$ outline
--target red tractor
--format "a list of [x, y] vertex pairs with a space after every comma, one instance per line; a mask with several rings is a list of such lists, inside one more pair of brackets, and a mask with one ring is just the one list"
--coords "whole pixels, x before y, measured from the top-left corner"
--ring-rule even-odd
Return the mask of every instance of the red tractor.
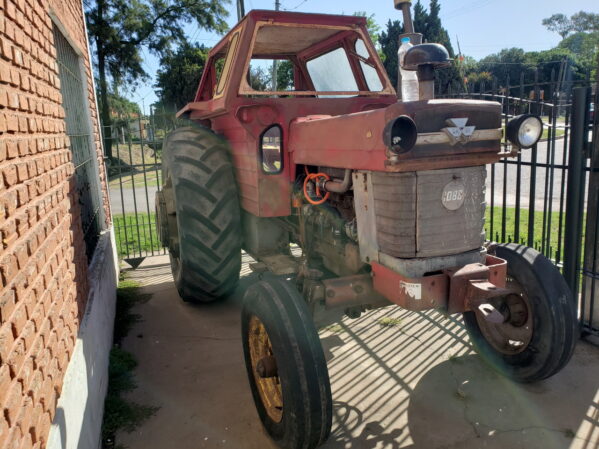
[[[163, 187], [156, 197], [160, 241], [169, 249], [174, 279], [181, 297], [186, 301], [207, 302], [229, 295], [239, 283], [242, 248], [257, 261], [251, 268], [264, 274], [245, 293], [242, 315], [242, 340], [251, 389], [260, 418], [271, 437], [283, 448], [315, 448], [326, 440], [331, 429], [332, 401], [327, 368], [316, 326], [338, 310], [353, 318], [372, 308], [395, 304], [412, 311], [442, 309], [452, 314], [461, 313], [472, 343], [483, 358], [504, 374], [522, 383], [543, 379], [557, 373], [570, 359], [578, 333], [575, 302], [558, 269], [534, 249], [514, 244], [488, 244], [484, 234], [486, 165], [535, 145], [541, 135], [542, 123], [536, 116], [513, 117], [505, 127], [512, 151], [502, 150], [502, 108], [497, 102], [433, 99], [435, 69], [451, 63], [446, 50], [438, 44], [417, 44], [405, 54], [403, 69], [418, 71], [419, 101], [399, 101], [368, 34], [364, 17], [265, 11], [251, 11], [211, 51], [195, 99], [178, 113], [193, 124], [173, 131], [165, 140], [163, 152]], [[407, 34], [417, 43], [421, 37], [412, 30], [408, 0], [396, 0], [396, 7], [403, 10]]]

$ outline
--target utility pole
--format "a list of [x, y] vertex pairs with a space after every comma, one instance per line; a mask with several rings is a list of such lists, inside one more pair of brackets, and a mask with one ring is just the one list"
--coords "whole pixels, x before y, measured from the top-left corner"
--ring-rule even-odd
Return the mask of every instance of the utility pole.
[[[272, 87], [273, 91], [277, 91], [277, 76], [278, 62], [275, 58], [275, 60], [273, 60], [272, 71]], [[280, 10], [280, 0], [275, 0], [275, 10], [278, 11]]]
[[237, 0], [237, 13], [238, 21], [241, 21], [245, 14], [244, 0]]

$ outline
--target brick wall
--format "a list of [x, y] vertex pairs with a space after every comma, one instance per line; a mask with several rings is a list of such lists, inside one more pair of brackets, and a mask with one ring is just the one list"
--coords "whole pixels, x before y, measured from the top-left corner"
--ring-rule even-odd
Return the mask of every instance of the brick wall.
[[[0, 449], [44, 447], [61, 391], [64, 372], [73, 352], [79, 323], [85, 309], [87, 294], [87, 262], [75, 185], [74, 172], [61, 102], [59, 75], [53, 36], [53, 19], [84, 60], [95, 147], [98, 158], [98, 167], [102, 167], [98, 124], [81, 2], [77, 0], [0, 0], [0, 235], [0, 382]], [[105, 175], [102, 168], [100, 176], [106, 213], [108, 217]]]

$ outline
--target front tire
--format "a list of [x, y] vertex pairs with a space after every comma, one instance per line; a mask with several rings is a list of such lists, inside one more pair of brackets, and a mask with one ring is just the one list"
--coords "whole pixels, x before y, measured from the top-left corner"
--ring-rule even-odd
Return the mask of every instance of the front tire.
[[332, 400], [327, 365], [317, 332], [303, 298], [289, 283], [278, 279], [255, 283], [245, 294], [242, 312], [242, 337], [245, 360], [250, 386], [258, 414], [268, 434], [283, 449], [312, 449], [324, 443], [330, 434], [332, 419]]
[[547, 378], [555, 374], [565, 366], [572, 356], [578, 335], [578, 322], [576, 316], [576, 304], [568, 287], [560, 272], [551, 261], [532, 248], [511, 243], [499, 245], [496, 249], [496, 255], [508, 262], [508, 285], [515, 289], [516, 293], [496, 300], [495, 307], [506, 316], [504, 323], [495, 324], [485, 320], [481, 312], [464, 312], [464, 321], [472, 343], [477, 351], [486, 361], [503, 374], [519, 382], [533, 382]]
[[241, 265], [241, 219], [238, 195], [227, 143], [208, 129], [200, 127], [185, 127], [177, 129], [168, 135], [163, 146], [163, 195], [170, 220], [171, 224], [168, 228], [168, 243], [172, 274], [181, 299], [196, 302], [210, 302], [228, 295], [237, 287]]

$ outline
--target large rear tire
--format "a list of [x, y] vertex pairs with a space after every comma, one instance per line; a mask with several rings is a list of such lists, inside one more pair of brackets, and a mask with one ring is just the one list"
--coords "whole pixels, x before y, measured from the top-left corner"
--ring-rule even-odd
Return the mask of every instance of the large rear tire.
[[260, 418], [268, 434], [283, 449], [312, 449], [324, 443], [330, 434], [332, 419], [332, 400], [327, 365], [317, 331], [304, 300], [290, 283], [277, 279], [260, 281], [249, 288], [244, 297], [242, 312], [242, 338], [246, 367], [253, 397]]
[[[168, 243], [172, 274], [181, 299], [196, 302], [210, 302], [230, 294], [238, 284], [241, 265], [241, 221], [238, 194], [227, 143], [208, 129], [192, 126], [177, 129], [168, 135], [163, 146], [163, 194], [172, 223], [168, 228]], [[174, 213], [176, 220], [172, 220]]]
[[531, 248], [511, 243], [499, 245], [496, 249], [496, 255], [508, 262], [508, 286], [514, 289], [515, 293], [502, 298], [497, 298], [494, 304], [495, 308], [501, 311], [505, 318], [503, 323], [496, 324], [485, 320], [483, 314], [477, 311], [464, 313], [464, 321], [472, 343], [479, 354], [489, 363], [503, 374], [519, 382], [533, 382], [547, 378], [555, 374], [565, 366], [571, 357], [579, 334], [575, 302], [570, 291], [561, 274], [554, 264], [537, 251]]

